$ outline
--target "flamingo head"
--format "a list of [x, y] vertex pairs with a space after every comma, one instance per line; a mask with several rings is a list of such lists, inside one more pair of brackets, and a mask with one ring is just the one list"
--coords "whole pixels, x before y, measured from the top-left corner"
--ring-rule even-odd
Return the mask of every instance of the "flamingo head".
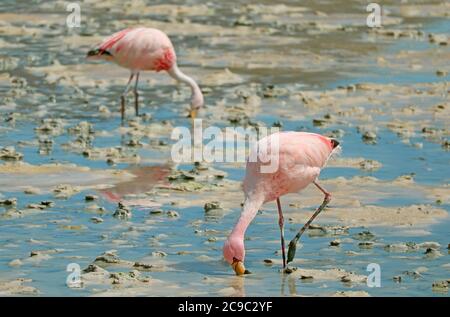
[[230, 264], [237, 275], [241, 275], [245, 273], [245, 268], [243, 262], [245, 258], [245, 250], [244, 243], [243, 239], [236, 237], [230, 236], [226, 241], [223, 248], [223, 254], [226, 261]]
[[199, 88], [197, 92], [197, 89], [193, 94], [191, 100], [191, 109], [194, 110], [198, 110], [204, 106], [204, 100], [202, 92], [201, 92]]
[[342, 149], [339, 142], [338, 141], [334, 139], [330, 139], [330, 147], [331, 145], [330, 157], [333, 157], [339, 155], [341, 153]]

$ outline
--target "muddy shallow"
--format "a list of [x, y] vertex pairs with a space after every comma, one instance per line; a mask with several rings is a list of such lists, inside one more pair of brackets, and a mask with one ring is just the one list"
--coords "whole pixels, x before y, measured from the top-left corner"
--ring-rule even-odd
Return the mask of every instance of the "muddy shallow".
[[[233, 6], [194, 1], [188, 6], [179, 0], [170, 5], [162, 1], [134, 1], [127, 6], [120, 1], [81, 1], [82, 28], [66, 28], [65, 1], [35, 1], [33, 7], [7, 0], [0, 3], [0, 295], [118, 296], [122, 295], [161, 296], [412, 296], [448, 296], [449, 262], [449, 134], [450, 107], [448, 91], [450, 47], [448, 29], [450, 7], [438, 1], [386, 1], [384, 27], [372, 30], [366, 26], [365, 1], [305, 1], [300, 7], [295, 0], [275, 5], [267, 0]], [[157, 27], [167, 32], [176, 46], [180, 67], [200, 82], [207, 104], [202, 115], [205, 126], [280, 126], [284, 130], [308, 130], [339, 138], [344, 153], [331, 162], [321, 175], [323, 185], [333, 193], [333, 201], [302, 239], [291, 274], [282, 274], [275, 204], [266, 204], [248, 230], [246, 267], [253, 273], [237, 278], [222, 259], [221, 248], [240, 211], [241, 196], [240, 183], [244, 173], [243, 163], [189, 164], [175, 165], [170, 158], [172, 128], [191, 125], [187, 115], [189, 88], [175, 84], [166, 74], [143, 74], [139, 89], [143, 117], [134, 118], [130, 94], [125, 125], [120, 124], [118, 97], [127, 81], [127, 71], [105, 63], [86, 63], [85, 52], [106, 35], [133, 24]], [[291, 238], [323, 198], [312, 187], [299, 194], [283, 197], [287, 239]], [[381, 287], [369, 288], [366, 283], [367, 265], [374, 262], [381, 266]], [[67, 288], [67, 264], [77, 263], [82, 271], [82, 286]]]

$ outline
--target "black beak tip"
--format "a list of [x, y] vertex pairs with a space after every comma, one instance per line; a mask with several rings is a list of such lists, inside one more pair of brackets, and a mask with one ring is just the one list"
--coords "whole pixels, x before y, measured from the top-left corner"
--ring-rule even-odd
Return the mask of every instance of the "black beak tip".
[[86, 57], [99, 56], [105, 55], [110, 56], [112, 56], [113, 55], [109, 52], [105, 50], [93, 49], [95, 50], [92, 50], [88, 51]]
[[331, 143], [333, 147], [333, 149], [337, 147], [340, 143], [336, 140], [335, 139], [331, 139]]

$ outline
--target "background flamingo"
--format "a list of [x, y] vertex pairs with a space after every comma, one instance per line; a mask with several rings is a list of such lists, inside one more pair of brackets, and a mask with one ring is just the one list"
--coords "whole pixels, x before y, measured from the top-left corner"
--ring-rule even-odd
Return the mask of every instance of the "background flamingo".
[[140, 71], [167, 71], [170, 76], [178, 81], [184, 82], [190, 86], [192, 94], [191, 97], [191, 117], [194, 118], [197, 110], [204, 104], [203, 96], [201, 91], [195, 80], [181, 72], [177, 66], [175, 51], [171, 42], [167, 35], [161, 31], [156, 29], [139, 27], [141, 28], [129, 28], [118, 32], [107, 38], [94, 49], [89, 51], [87, 54], [88, 59], [101, 59], [113, 62], [132, 71], [127, 85], [121, 96], [121, 110], [122, 120], [124, 119], [125, 107], [125, 99], [134, 78], [136, 78], [134, 87], [135, 103], [135, 111], [137, 116], [139, 112], [138, 95], [137, 89]]
[[324, 199], [322, 204], [290, 243], [287, 262], [293, 261], [295, 253], [296, 244], [302, 234], [314, 219], [330, 201], [332, 195], [317, 183], [317, 179], [321, 170], [325, 165], [331, 154], [339, 148], [337, 141], [318, 134], [301, 132], [282, 132], [273, 134], [260, 140], [250, 156], [256, 157], [254, 150], [261, 154], [261, 149], [268, 148], [274, 150], [274, 142], [278, 142], [278, 169], [272, 173], [261, 173], [261, 167], [265, 164], [258, 154], [258, 160], [247, 161], [246, 174], [243, 184], [245, 199], [242, 212], [238, 221], [224, 245], [223, 252], [226, 261], [230, 263], [237, 274], [243, 274], [245, 270], [243, 263], [245, 258], [244, 236], [247, 228], [259, 209], [264, 203], [276, 200], [279, 216], [279, 224], [281, 236], [281, 245], [284, 269], [286, 265], [284, 234], [284, 220], [280, 201], [280, 197], [285, 194], [298, 192], [312, 183], [324, 194]]

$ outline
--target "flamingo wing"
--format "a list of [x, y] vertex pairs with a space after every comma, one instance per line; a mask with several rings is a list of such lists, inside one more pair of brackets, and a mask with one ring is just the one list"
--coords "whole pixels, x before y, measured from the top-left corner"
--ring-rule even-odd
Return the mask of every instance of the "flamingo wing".
[[115, 33], [109, 37], [104, 40], [99, 46], [98, 50], [102, 52], [108, 51], [111, 48], [127, 34], [132, 30], [134, 30], [132, 28], [129, 28], [125, 29]]

